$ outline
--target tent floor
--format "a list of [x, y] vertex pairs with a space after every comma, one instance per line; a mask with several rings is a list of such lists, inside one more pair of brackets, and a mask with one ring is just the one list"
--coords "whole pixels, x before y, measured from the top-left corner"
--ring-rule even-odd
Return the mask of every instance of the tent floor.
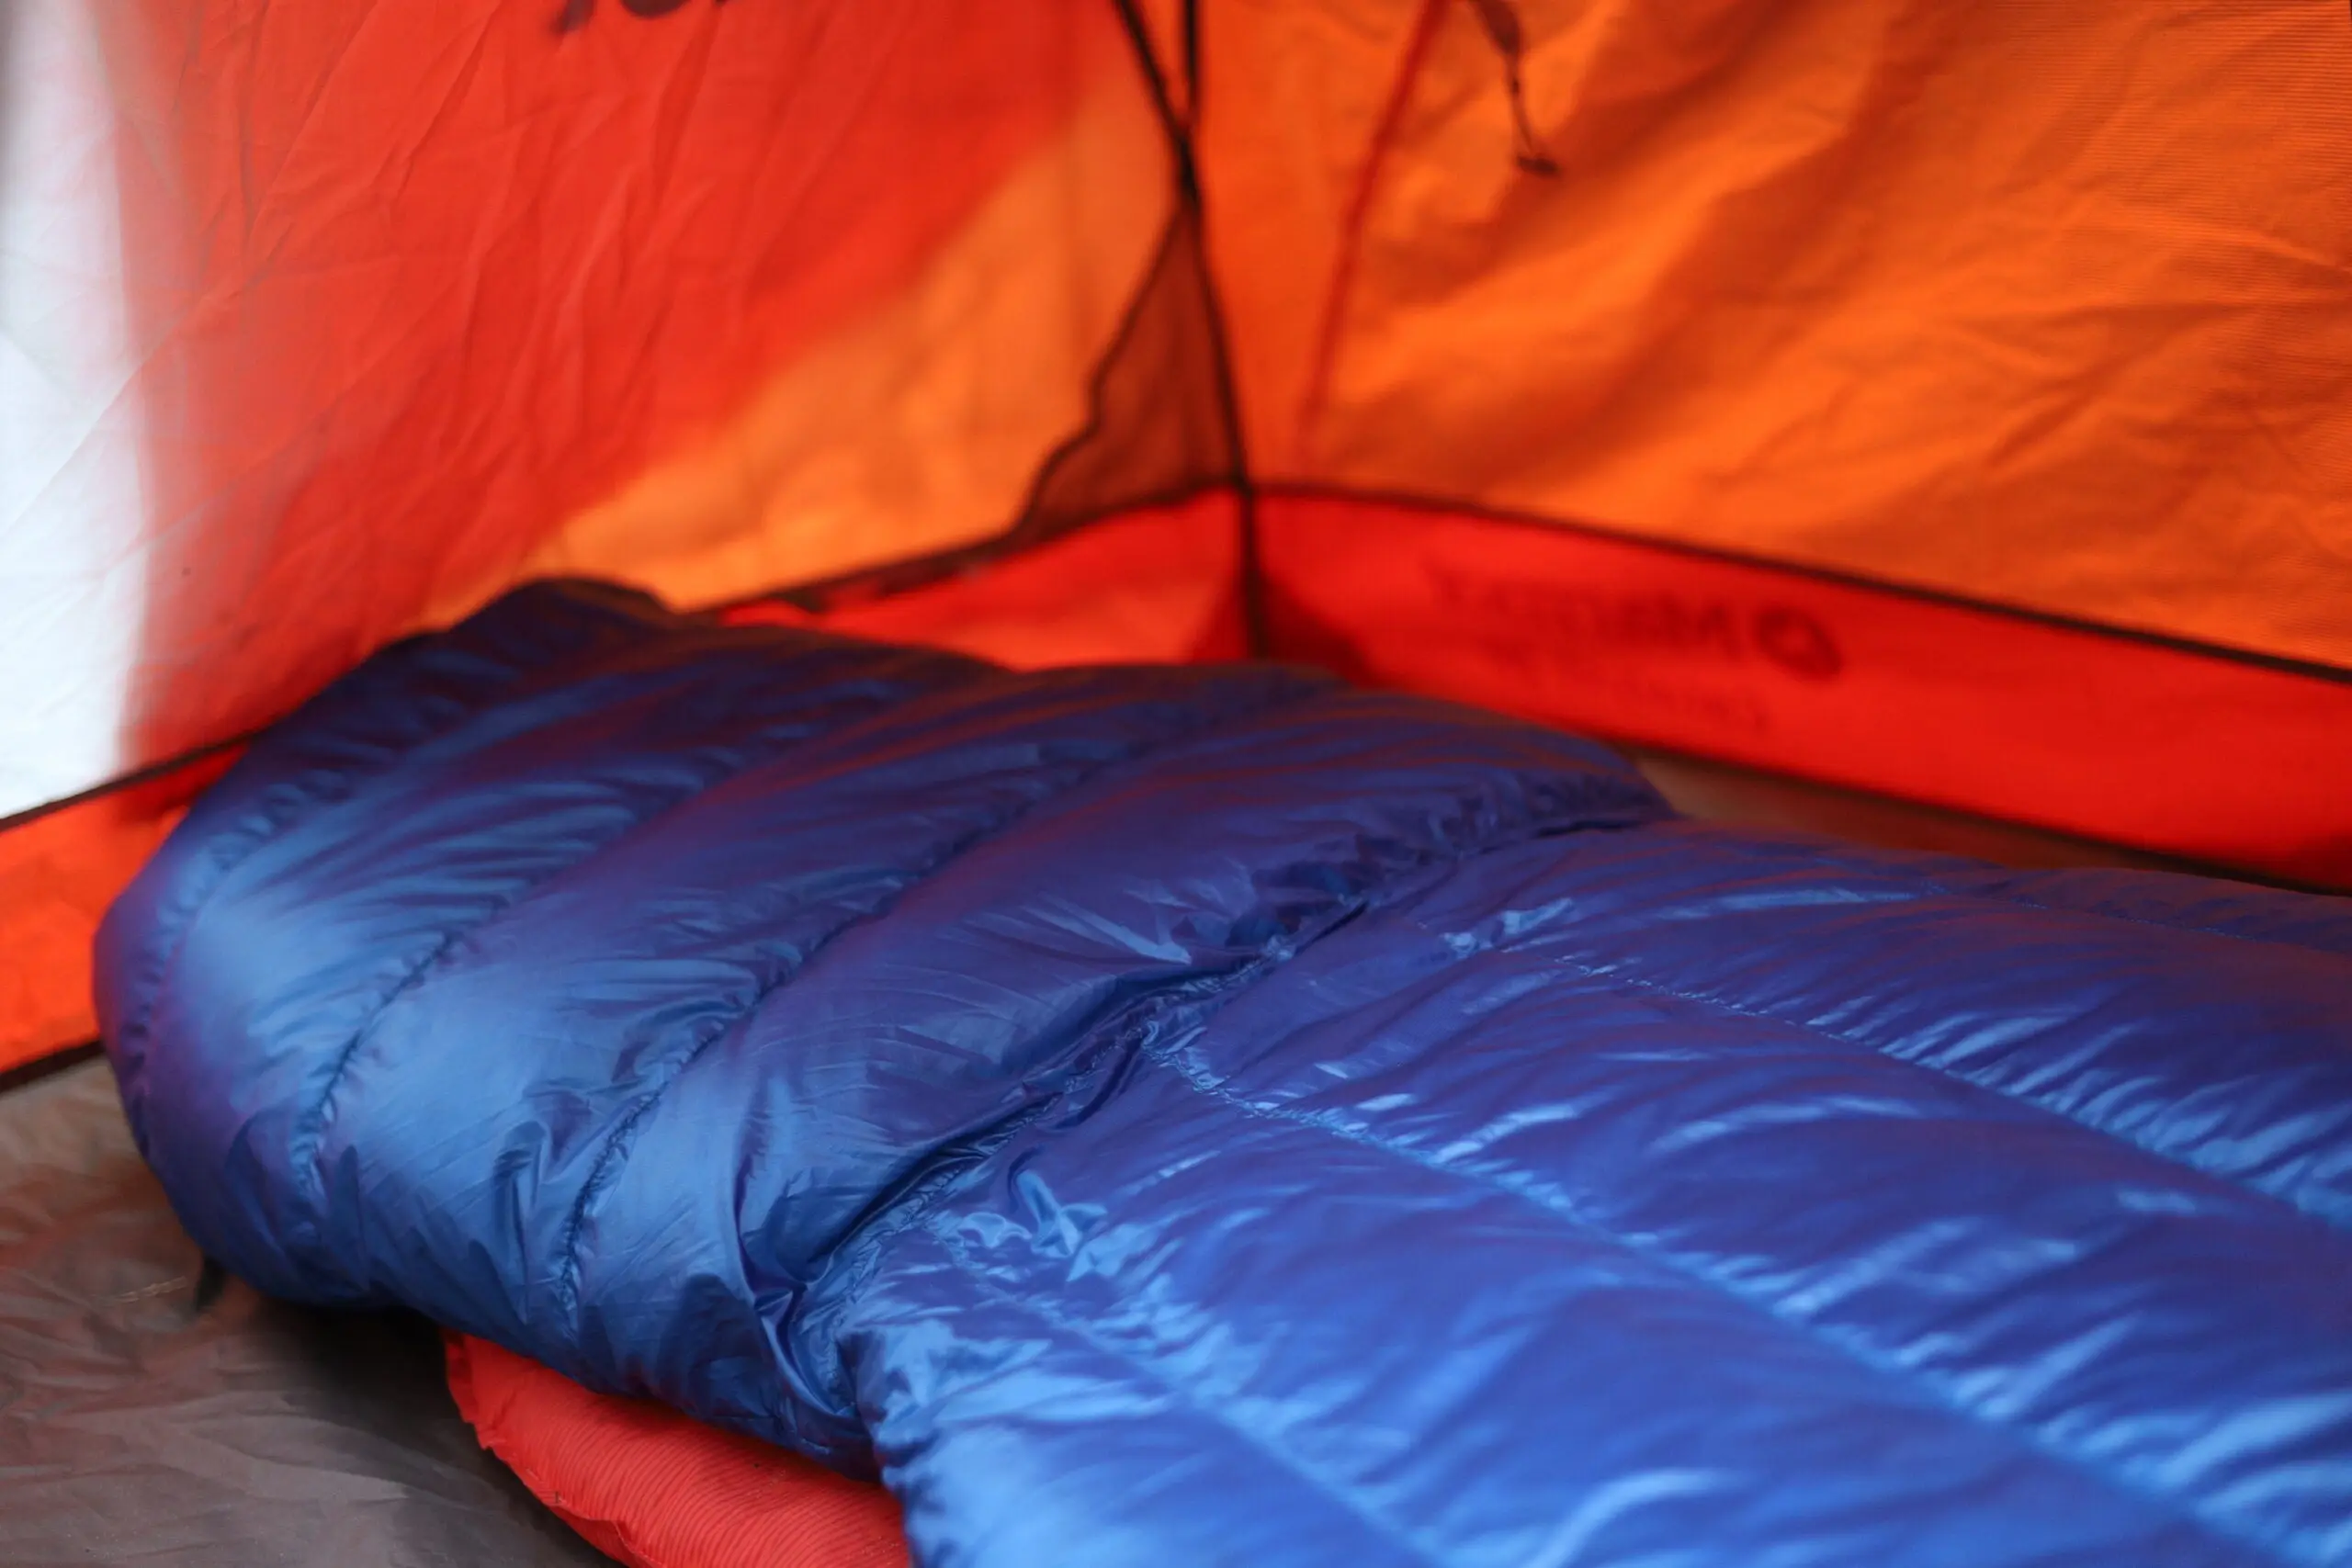
[[2208, 872], [2162, 856], [1942, 808], [1716, 761], [1659, 751], [1616, 741], [1678, 809], [1695, 818], [1762, 829], [1798, 829], [1880, 846], [1959, 855], [2020, 868], [2101, 865]]
[[107, 1065], [92, 1060], [0, 1095], [0, 1563], [11, 1568], [132, 1562], [172, 1568], [361, 1563], [418, 1568], [553, 1568], [607, 1562], [535, 1501], [500, 1463], [479, 1449], [447, 1393], [437, 1332], [417, 1318], [309, 1313], [268, 1302], [207, 1269], [133, 1149]]

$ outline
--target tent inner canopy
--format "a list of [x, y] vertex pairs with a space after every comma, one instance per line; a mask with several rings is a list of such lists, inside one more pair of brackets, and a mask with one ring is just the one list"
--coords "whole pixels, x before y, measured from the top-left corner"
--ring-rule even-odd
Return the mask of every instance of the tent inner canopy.
[[2320, 886], [2352, 886], [2352, 22], [2301, 0], [2200, 9], [1726, 0], [1670, 17], [1632, 0], [1197, 0], [444, 1], [391, 10], [234, 0], [22, 0], [0, 27], [0, 943], [31, 959], [0, 980], [0, 1066], [86, 1037], [90, 924], [187, 801], [251, 735], [387, 641], [452, 619], [531, 576], [605, 576], [727, 614], [811, 618], [1035, 664], [1096, 659], [1285, 658], [1660, 748]]

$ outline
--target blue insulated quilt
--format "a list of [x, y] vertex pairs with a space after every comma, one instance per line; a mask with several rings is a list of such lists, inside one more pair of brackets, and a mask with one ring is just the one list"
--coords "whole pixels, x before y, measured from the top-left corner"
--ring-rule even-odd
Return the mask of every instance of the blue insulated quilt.
[[1969, 1568], [2352, 1563], [2352, 911], [2339, 901], [2143, 872], [2030, 873], [1683, 821], [1609, 750], [1541, 728], [1269, 667], [1010, 672], [964, 658], [774, 628], [719, 628], [594, 584], [547, 584], [377, 656], [271, 732], [202, 800], [106, 921], [98, 985], [107, 1042], [140, 1145], [202, 1246], [265, 1291], [312, 1303], [404, 1303], [610, 1391], [639, 1393], [883, 1480], [903, 1498], [916, 1560], [933, 1568]]

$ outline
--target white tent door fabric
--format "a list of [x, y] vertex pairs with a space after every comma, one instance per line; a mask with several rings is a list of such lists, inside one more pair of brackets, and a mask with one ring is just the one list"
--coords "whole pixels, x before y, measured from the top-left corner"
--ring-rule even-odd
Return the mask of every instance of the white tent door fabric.
[[95, 785], [121, 772], [125, 710], [138, 649], [145, 581], [141, 414], [133, 386], [139, 358], [128, 321], [118, 176], [117, 117], [107, 88], [95, 9], [85, 0], [9, 0], [0, 6], [0, 817]]

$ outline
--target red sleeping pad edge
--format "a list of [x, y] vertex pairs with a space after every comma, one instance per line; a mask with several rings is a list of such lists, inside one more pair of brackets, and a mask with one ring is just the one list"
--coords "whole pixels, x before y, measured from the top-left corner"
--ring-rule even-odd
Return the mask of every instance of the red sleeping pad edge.
[[530, 1491], [601, 1551], [636, 1568], [907, 1568], [909, 1557], [896, 1502], [880, 1487], [847, 1480], [801, 1456], [699, 1423], [655, 1404], [595, 1394], [551, 1370], [485, 1341], [453, 1333], [445, 1335], [448, 1383], [458, 1406], [484, 1447], [509, 1466]]

